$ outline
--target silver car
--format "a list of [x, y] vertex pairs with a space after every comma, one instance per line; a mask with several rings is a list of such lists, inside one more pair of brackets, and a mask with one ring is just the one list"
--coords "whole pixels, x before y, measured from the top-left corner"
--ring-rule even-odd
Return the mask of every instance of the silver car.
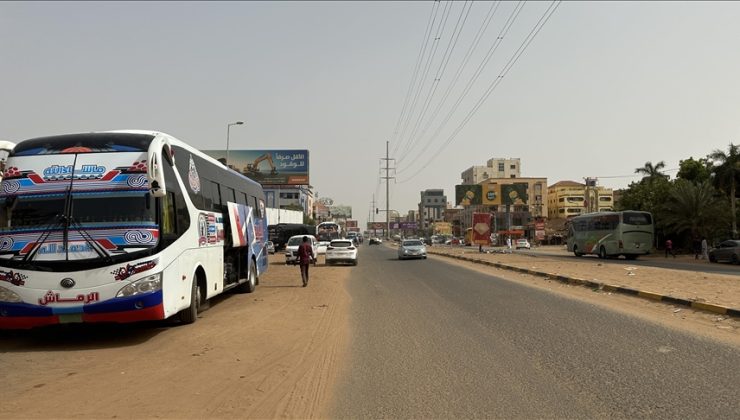
[[727, 240], [720, 243], [718, 247], [713, 249], [709, 253], [709, 261], [714, 262], [726, 261], [735, 264], [740, 263], [740, 240]]
[[419, 239], [409, 239], [407, 240], [402, 240], [399, 246], [398, 251], [398, 259], [401, 260], [411, 258], [416, 258], [427, 259], [427, 253], [425, 244]]

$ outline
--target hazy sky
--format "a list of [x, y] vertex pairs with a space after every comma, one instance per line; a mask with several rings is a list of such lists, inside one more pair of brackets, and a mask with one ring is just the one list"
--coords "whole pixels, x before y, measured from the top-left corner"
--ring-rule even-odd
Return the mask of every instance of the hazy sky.
[[[443, 188], [451, 202], [462, 171], [493, 157], [521, 157], [523, 176], [547, 177], [549, 183], [597, 176], [601, 185], [619, 188], [638, 178], [632, 174], [647, 161], [665, 161], [668, 169], [677, 168], [679, 159], [703, 157], [715, 149], [740, 142], [740, 2], [563, 2], [512, 66], [506, 66], [552, 3], [529, 1], [513, 19], [517, 2], [408, 2], [27, 2], [0, 2], [0, 138], [15, 141], [44, 135], [128, 128], [161, 130], [203, 149], [225, 148], [227, 123], [244, 119], [245, 125], [231, 127], [231, 149], [309, 149], [311, 183], [319, 195], [353, 207], [354, 217], [365, 223], [374, 193], [379, 207], [385, 208], [385, 189], [378, 181], [387, 140], [398, 163], [389, 206], [404, 213], [416, 208], [422, 189]], [[492, 7], [496, 10], [464, 68], [462, 62]], [[431, 38], [415, 72], [430, 17], [435, 16]], [[469, 113], [497, 79], [499, 83], [473, 115]], [[478, 67], [495, 46], [487, 65]], [[407, 97], [415, 73], [417, 84]], [[508, 20], [510, 29], [499, 39]]]

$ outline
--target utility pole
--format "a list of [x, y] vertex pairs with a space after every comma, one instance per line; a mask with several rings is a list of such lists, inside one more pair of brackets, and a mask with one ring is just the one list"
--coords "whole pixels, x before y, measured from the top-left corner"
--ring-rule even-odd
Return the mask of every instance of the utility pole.
[[386, 239], [390, 239], [390, 216], [389, 193], [389, 180], [396, 178], [390, 176], [390, 170], [395, 168], [390, 168], [390, 161], [395, 159], [389, 159], [389, 140], [386, 143], [386, 157], [380, 160], [385, 160], [385, 172], [386, 177], [381, 177], [386, 180], [386, 210], [385, 208], [386, 216], [386, 231], [385, 233]]

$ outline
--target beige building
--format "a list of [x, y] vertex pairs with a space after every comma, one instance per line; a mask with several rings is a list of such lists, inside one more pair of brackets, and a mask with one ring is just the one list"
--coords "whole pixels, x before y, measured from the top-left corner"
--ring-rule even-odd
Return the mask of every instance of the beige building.
[[512, 158], [508, 159], [502, 158], [492, 158], [487, 161], [486, 166], [472, 166], [460, 174], [464, 185], [470, 185], [478, 184], [488, 179], [517, 178], [521, 177], [521, 163], [519, 158]]
[[548, 187], [547, 191], [548, 211], [548, 216], [550, 219], [561, 218], [568, 218], [589, 212], [604, 211], [613, 211], [614, 207], [614, 197], [612, 189], [599, 186], [591, 185], [587, 187], [586, 184], [572, 181], [560, 181]]

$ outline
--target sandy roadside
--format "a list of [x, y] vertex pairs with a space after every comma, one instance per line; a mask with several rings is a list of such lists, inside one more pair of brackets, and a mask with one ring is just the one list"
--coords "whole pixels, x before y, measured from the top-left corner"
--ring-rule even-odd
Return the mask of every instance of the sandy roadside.
[[283, 265], [284, 257], [277, 253], [271, 257], [272, 264], [253, 294], [230, 294], [216, 298], [195, 324], [182, 326], [165, 323], [123, 326], [79, 326], [37, 330], [30, 332], [0, 332], [0, 375], [3, 385], [3, 401], [0, 405], [0, 418], [289, 418], [325, 418], [332, 387], [346, 357], [350, 300], [344, 286], [351, 267], [311, 267], [312, 280], [307, 288], [300, 287], [300, 275], [297, 267]]

